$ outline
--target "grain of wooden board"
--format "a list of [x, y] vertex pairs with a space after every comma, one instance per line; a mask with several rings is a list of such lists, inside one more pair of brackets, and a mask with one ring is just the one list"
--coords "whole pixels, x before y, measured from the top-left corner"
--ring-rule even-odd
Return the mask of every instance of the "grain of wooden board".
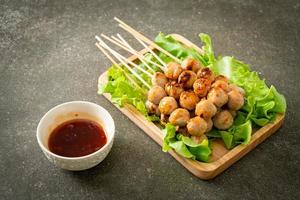
[[[252, 150], [259, 144], [274, 133], [280, 128], [284, 120], [284, 115], [277, 115], [276, 120], [272, 123], [270, 123], [253, 132], [251, 140], [248, 145], [239, 145], [234, 148], [228, 151], [221, 140], [214, 140], [212, 144], [212, 155], [210, 161], [206, 163], [185, 158], [177, 154], [174, 150], [170, 150], [169, 153], [188, 170], [196, 176], [204, 180], [212, 179], [213, 178], [222, 172], [245, 155]], [[158, 126], [153, 123], [149, 121], [131, 105], [127, 104], [121, 108], [116, 105], [119, 110], [124, 114], [131, 120], [156, 142], [161, 146], [163, 142], [163, 137], [162, 130]], [[195, 45], [184, 37], [177, 34], [171, 34], [173, 38], [190, 47], [192, 47], [201, 53], [203, 52], [202, 49]], [[107, 82], [107, 71], [99, 77], [98, 83], [103, 84]], [[103, 94], [110, 102], [111, 98], [109, 94]], [[131, 56], [129, 60], [133, 61], [138, 58], [135, 56]], [[148, 52], [146, 48], [139, 53], [145, 54], [144, 53]]]

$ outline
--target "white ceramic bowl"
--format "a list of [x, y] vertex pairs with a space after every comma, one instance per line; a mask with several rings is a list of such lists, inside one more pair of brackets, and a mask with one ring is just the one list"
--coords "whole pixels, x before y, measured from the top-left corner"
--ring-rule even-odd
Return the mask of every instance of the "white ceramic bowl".
[[[102, 107], [96, 104], [90, 102], [82, 101], [73, 101], [61, 104], [55, 107], [50, 110], [43, 116], [38, 125], [37, 130], [37, 140], [39, 145], [47, 158], [57, 166], [62, 168], [68, 170], [76, 171], [83, 170], [93, 167], [100, 163], [108, 154], [111, 149], [113, 142], [115, 131], [115, 127], [114, 122], [110, 114]], [[64, 122], [68, 121], [73, 119], [88, 119], [97, 122], [102, 125], [105, 132], [107, 138], [107, 142], [102, 148], [91, 154], [85, 156], [77, 157], [66, 157], [55, 154], [50, 151], [48, 147], [48, 141], [50, 133], [59, 125]]]

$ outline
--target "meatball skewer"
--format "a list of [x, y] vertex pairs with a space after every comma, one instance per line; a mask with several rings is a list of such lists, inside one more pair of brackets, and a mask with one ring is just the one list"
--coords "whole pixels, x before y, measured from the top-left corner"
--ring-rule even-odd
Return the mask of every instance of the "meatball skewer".
[[192, 58], [186, 58], [181, 64], [182, 68], [185, 70], [191, 70], [195, 73], [197, 73], [199, 71], [201, 67], [200, 63], [196, 60]]
[[186, 109], [180, 108], [178, 108], [172, 112], [169, 118], [169, 122], [174, 125], [177, 126], [182, 127], [186, 126], [186, 125], [188, 122], [190, 118], [190, 114]]

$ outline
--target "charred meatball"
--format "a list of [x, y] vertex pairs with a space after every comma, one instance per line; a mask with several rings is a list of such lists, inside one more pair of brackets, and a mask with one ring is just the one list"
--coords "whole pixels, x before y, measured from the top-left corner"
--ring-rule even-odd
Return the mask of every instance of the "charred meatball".
[[171, 97], [167, 97], [169, 96], [165, 97], [160, 101], [159, 105], [159, 109], [160, 113], [164, 114], [169, 115], [178, 107], [178, 105], [175, 99], [176, 98]]
[[188, 89], [193, 87], [193, 83], [196, 81], [197, 77], [197, 76], [194, 72], [189, 70], [187, 70], [183, 71], [179, 76], [178, 79], [178, 83], [182, 84], [184, 88]]
[[200, 136], [204, 134], [207, 129], [207, 122], [202, 118], [198, 116], [195, 117], [189, 120], [188, 125], [187, 123], [187, 128], [189, 133], [194, 136]]
[[167, 69], [165, 71], [165, 76], [170, 79], [173, 80], [177, 80], [179, 76], [182, 72], [183, 70], [180, 64], [179, 64], [175, 62], [170, 62], [169, 64], [168, 62]]
[[239, 92], [240, 93], [244, 96], [245, 96], [245, 92], [244, 89], [233, 84], [230, 84], [229, 87], [229, 91], [230, 91], [234, 90]]
[[165, 90], [168, 95], [174, 97], [175, 99], [179, 99], [180, 95], [184, 90], [182, 84], [180, 84], [175, 81], [170, 81], [172, 82], [168, 82], [165, 87]]
[[199, 97], [192, 91], [185, 91], [181, 93], [179, 103], [180, 101], [180, 106], [189, 110], [193, 110], [198, 102], [199, 102]]
[[215, 78], [215, 77], [213, 73], [210, 69], [206, 67], [207, 68], [204, 68], [200, 69], [197, 73], [197, 78], [203, 78], [209, 80], [211, 84], [214, 80]]
[[212, 85], [213, 88], [221, 88], [222, 89], [226, 92], [230, 91], [229, 90], [229, 86], [228, 83], [223, 80], [219, 80], [215, 81]]
[[227, 104], [229, 109], [234, 110], [239, 110], [244, 104], [244, 98], [242, 94], [238, 91], [237, 90], [233, 90], [228, 93], [228, 104]]
[[206, 119], [210, 119], [212, 117], [216, 114], [217, 110], [216, 106], [209, 100], [205, 99], [203, 99], [198, 103], [197, 103], [195, 111], [196, 115], [197, 115]]
[[166, 84], [168, 81], [167, 77], [165, 76], [166, 75], [160, 72], [156, 72], [153, 76], [152, 79], [152, 83], [153, 87], [155, 85], [161, 86], [160, 87], [164, 88]]
[[190, 116], [189, 112], [185, 109], [181, 108], [178, 108], [172, 112], [169, 118], [169, 122], [174, 125], [176, 126], [180, 126], [181, 127], [186, 126], [186, 125], [190, 118]]
[[186, 58], [181, 64], [182, 68], [185, 70], [191, 70], [196, 73], [198, 72], [198, 71], [201, 67], [200, 63], [196, 60], [192, 58]]
[[220, 80], [224, 81], [228, 83], [229, 81], [227, 77], [223, 75], [219, 75], [215, 77], [215, 81]]
[[206, 98], [216, 105], [217, 107], [221, 107], [226, 104], [228, 100], [228, 96], [226, 92], [223, 89], [219, 88], [214, 88], [210, 90], [207, 96], [208, 97]]
[[229, 111], [227, 110], [222, 110], [218, 112], [213, 118], [213, 123], [215, 127], [221, 130], [225, 130], [231, 127], [233, 123], [233, 118]]
[[194, 92], [200, 97], [205, 97], [210, 88], [210, 82], [209, 80], [204, 78], [199, 78], [201, 79], [198, 79], [194, 82], [193, 87]]
[[166, 92], [165, 92], [164, 88], [163, 88], [159, 86], [153, 86], [148, 92], [148, 100], [155, 104], [159, 104], [159, 103], [163, 97], [167, 96]]

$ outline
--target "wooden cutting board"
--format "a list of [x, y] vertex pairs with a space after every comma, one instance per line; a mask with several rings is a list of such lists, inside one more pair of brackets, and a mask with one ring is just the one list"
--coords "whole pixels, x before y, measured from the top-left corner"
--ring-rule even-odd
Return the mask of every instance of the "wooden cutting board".
[[[226, 149], [222, 141], [220, 140], [214, 140], [212, 144], [212, 155], [210, 161], [206, 163], [185, 158], [176, 153], [173, 149], [168, 152], [188, 170], [196, 176], [202, 179], [206, 180], [211, 179], [215, 177], [256, 147], [259, 144], [274, 133], [280, 128], [284, 120], [284, 115], [278, 115], [275, 121], [264, 126], [257, 130], [253, 131], [251, 141], [246, 145], [239, 145], [234, 148], [230, 150]], [[163, 141], [163, 137], [162, 130], [158, 126], [153, 123], [149, 121], [131, 105], [128, 104], [121, 108], [114, 104], [117, 108], [131, 120], [149, 136], [160, 145], [162, 146]], [[192, 47], [201, 53], [203, 52], [201, 48], [198, 47], [182, 36], [175, 34], [171, 34], [173, 38], [174, 38], [187, 46]], [[98, 83], [103, 84], [107, 82], [107, 71], [99, 77]], [[110, 94], [103, 94], [107, 99], [112, 102], [111, 99]], [[135, 56], [131, 56], [129, 60], [133, 61], [138, 58]], [[144, 53], [148, 52], [146, 48], [139, 53], [145, 54]], [[152, 49], [154, 48], [150, 46]]]

